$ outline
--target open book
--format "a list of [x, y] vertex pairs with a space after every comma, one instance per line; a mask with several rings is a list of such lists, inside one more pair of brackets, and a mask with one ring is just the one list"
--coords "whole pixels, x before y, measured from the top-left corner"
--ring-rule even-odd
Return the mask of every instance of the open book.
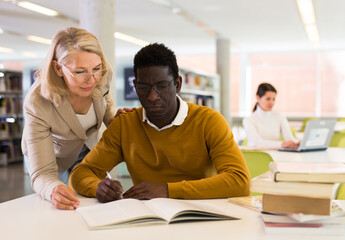
[[191, 200], [181, 200], [165, 198], [158, 198], [150, 200], [144, 201], [133, 199], [124, 199], [103, 204], [99, 204], [91, 206], [77, 208], [77, 211], [84, 220], [90, 229], [98, 229], [111, 228], [141, 224], [166, 223], [166, 224], [180, 221], [203, 220], [232, 220], [239, 219], [228, 215], [206, 202], [199, 202]]

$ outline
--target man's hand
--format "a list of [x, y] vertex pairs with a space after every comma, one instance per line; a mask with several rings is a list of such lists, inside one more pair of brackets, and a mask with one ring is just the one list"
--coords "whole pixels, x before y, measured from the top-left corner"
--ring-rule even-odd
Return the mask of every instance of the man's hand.
[[53, 190], [51, 196], [51, 201], [54, 207], [61, 209], [68, 210], [72, 210], [76, 209], [80, 202], [79, 201], [77, 197], [75, 196], [75, 192], [70, 188], [64, 185], [57, 185]]
[[123, 188], [122, 187], [120, 182], [115, 180], [107, 179], [109, 178], [104, 178], [98, 185], [98, 187], [96, 193], [96, 197], [100, 202], [104, 203], [116, 200], [122, 199]]
[[146, 199], [159, 198], [168, 198], [168, 185], [166, 184], [160, 184], [147, 182], [143, 182], [139, 184], [134, 186], [124, 193], [123, 196], [125, 198]]

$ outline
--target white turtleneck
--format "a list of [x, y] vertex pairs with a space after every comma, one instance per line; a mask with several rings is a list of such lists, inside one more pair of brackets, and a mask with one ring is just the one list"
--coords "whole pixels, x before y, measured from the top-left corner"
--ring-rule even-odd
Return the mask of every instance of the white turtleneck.
[[248, 142], [247, 146], [251, 147], [266, 148], [277, 148], [281, 147], [282, 141], [280, 140], [281, 135], [285, 141], [291, 140], [297, 142], [292, 133], [286, 117], [279, 113], [274, 111], [266, 111], [262, 110], [258, 105], [255, 112], [253, 112], [251, 116], [243, 119], [243, 124], [247, 137]]

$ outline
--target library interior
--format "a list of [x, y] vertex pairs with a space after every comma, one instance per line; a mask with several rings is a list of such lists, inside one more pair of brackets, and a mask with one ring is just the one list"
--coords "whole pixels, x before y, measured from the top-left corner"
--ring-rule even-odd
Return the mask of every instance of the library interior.
[[[234, 0], [58, 0], [0, 0], [0, 216], [0, 231], [8, 239], [27, 238], [31, 239], [60, 238], [67, 233], [77, 238], [96, 239], [116, 234], [123, 239], [131, 239], [139, 234], [157, 239], [163, 235], [168, 239], [184, 238], [199, 239], [285, 239], [310, 237], [310, 239], [341, 239], [345, 233], [345, 11], [345, 0], [246, 0], [242, 1]], [[111, 228], [106, 231], [91, 231], [83, 221], [91, 221], [103, 217], [95, 212], [99, 203], [96, 199], [78, 195], [82, 217], [71, 211], [60, 211], [33, 190], [32, 183], [37, 174], [30, 172], [27, 162], [29, 157], [22, 152], [23, 129], [26, 125], [24, 102], [30, 89], [38, 78], [37, 74], [46, 58], [54, 36], [58, 31], [68, 27], [84, 29], [96, 36], [113, 73], [109, 88], [115, 109], [134, 108], [141, 107], [134, 80], [133, 58], [144, 47], [153, 43], [162, 43], [175, 53], [182, 84], [181, 91], [176, 94], [184, 101], [213, 109], [222, 115], [230, 127], [233, 139], [242, 154], [251, 179], [251, 195], [225, 199], [187, 200], [201, 205], [205, 203], [222, 211], [228, 220], [216, 221], [195, 221], [191, 218], [182, 223], [161, 225], [133, 226], [121, 229], [117, 226], [102, 223], [95, 228]], [[111, 176], [120, 181], [125, 192], [133, 186], [131, 174], [123, 161], [110, 171]], [[268, 88], [260, 96], [259, 89], [264, 82]], [[293, 152], [282, 149], [294, 142]], [[277, 177], [286, 173], [295, 173], [282, 180]], [[99, 130], [99, 139], [107, 127], [103, 124]], [[96, 79], [95, 72], [85, 74]], [[153, 91], [157, 93], [156, 86], [151, 85]]]

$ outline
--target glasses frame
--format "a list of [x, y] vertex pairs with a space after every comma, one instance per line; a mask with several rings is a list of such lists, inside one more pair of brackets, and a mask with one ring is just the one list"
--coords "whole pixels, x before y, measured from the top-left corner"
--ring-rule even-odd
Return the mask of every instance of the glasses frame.
[[[76, 75], [73, 74], [69, 68], [62, 64], [60, 64], [61, 66], [65, 68], [70, 75], [74, 77], [74, 78], [77, 82], [81, 83], [85, 82], [89, 80], [91, 76], [97, 81], [99, 81], [102, 77], [105, 70], [106, 69], [99, 70], [91, 74], [87, 72], [88, 73], [81, 73], [83, 74], [87, 74], [88, 76], [85, 80], [81, 81], [78, 80]], [[95, 76], [96, 72], [98, 72], [99, 71], [103, 72], [102, 73], [101, 77], [98, 80]]]
[[[140, 93], [137, 91], [137, 94], [147, 94], [151, 91], [152, 87], [157, 94], [165, 93], [163, 92], [162, 92], [156, 89], [156, 85], [161, 82], [165, 81], [171, 83], [165, 88], [168, 89], [173, 83], [174, 85], [175, 79], [170, 79], [172, 80], [163, 80], [159, 82], [152, 85], [153, 84], [142, 83], [138, 83], [140, 84], [147, 85], [145, 86], [150, 86], [150, 88], [148, 88], [147, 92], [143, 93]], [[138, 84], [136, 80], [134, 80], [134, 84], [136, 89], [137, 90], [137, 84]]]

